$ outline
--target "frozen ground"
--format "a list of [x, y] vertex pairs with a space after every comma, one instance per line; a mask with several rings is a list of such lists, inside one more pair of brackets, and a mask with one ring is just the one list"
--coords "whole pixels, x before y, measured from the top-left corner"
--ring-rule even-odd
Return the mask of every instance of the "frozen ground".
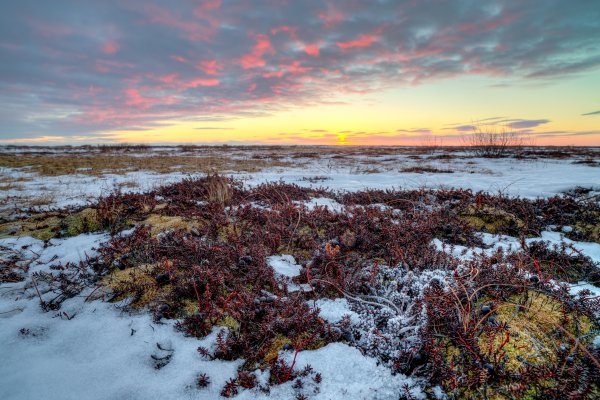
[[[60, 312], [42, 312], [39, 303], [37, 283], [31, 279], [31, 273], [48, 271], [51, 266], [83, 260], [94, 255], [96, 247], [108, 237], [102, 234], [51, 240], [48, 244], [28, 237], [0, 239], [0, 260], [19, 252], [22, 261], [30, 264], [29, 276], [24, 282], [0, 284], [0, 399], [12, 400], [41, 399], [216, 399], [225, 382], [234, 376], [241, 361], [208, 361], [195, 352], [199, 345], [212, 347], [217, 332], [199, 341], [174, 332], [173, 323], [156, 324], [147, 313], [134, 314], [122, 312], [118, 304], [103, 302], [99, 293], [86, 289], [79, 295], [64, 302]], [[524, 197], [547, 197], [579, 187], [587, 187], [600, 192], [600, 168], [592, 166], [554, 159], [535, 160], [463, 158], [440, 160], [426, 158], [417, 160], [401, 155], [384, 157], [385, 161], [355, 155], [338, 162], [332, 157], [293, 159], [299, 166], [271, 168], [252, 174], [230, 172], [251, 185], [280, 180], [305, 186], [323, 186], [336, 190], [358, 190], [366, 188], [467, 188]], [[400, 374], [392, 376], [389, 369], [347, 344], [334, 343], [317, 350], [299, 352], [296, 363], [299, 368], [309, 364], [322, 375], [323, 383], [318, 389], [309, 387], [302, 389], [313, 399], [396, 399], [408, 389], [415, 398], [425, 398], [414, 381]], [[13, 179], [23, 177], [28, 179], [17, 187], [3, 191], [0, 199], [4, 212], [20, 212], [30, 199], [43, 196], [50, 200], [41, 207], [81, 206], [119, 187], [123, 191], [143, 191], [188, 176], [177, 172], [166, 174], [140, 171], [97, 176], [77, 175], [50, 177], [15, 168], [0, 168], [0, 177]], [[479, 251], [489, 252], [498, 247], [518, 249], [520, 245], [517, 238], [482, 233], [483, 242], [493, 247], [487, 250], [447, 246], [439, 240], [434, 244], [466, 259]], [[351, 310], [346, 299], [322, 300], [315, 302], [324, 320], [336, 322], [346, 315], [356, 324], [360, 316]], [[272, 387], [269, 394], [258, 389], [242, 391], [237, 399], [293, 399], [301, 392], [290, 382]], [[600, 265], [600, 244], [572, 242], [557, 231], [548, 231], [527, 241], [545, 240], [555, 243], [568, 242]], [[287, 279], [299, 275], [299, 267], [290, 255], [271, 256], [269, 262], [277, 274]], [[309, 207], [326, 206], [337, 212], [343, 211], [339, 204], [330, 199], [316, 198], [305, 204]], [[426, 173], [401, 172], [402, 168], [426, 165], [453, 173]], [[211, 384], [204, 390], [196, 389], [195, 380], [200, 372], [210, 376]], [[600, 296], [599, 288], [582, 282], [570, 288], [574, 294], [585, 288]], [[171, 362], [162, 369], [154, 369], [154, 358], [168, 357]], [[364, 171], [369, 164], [377, 165], [376, 170]], [[291, 361], [293, 351], [284, 355]], [[308, 292], [311, 287], [295, 287]], [[133, 181], [136, 185], [122, 185]]]
[[[218, 156], [234, 160], [250, 162], [258, 157], [267, 161], [264, 169], [250, 174], [238, 170], [224, 169], [222, 173], [240, 178], [249, 185], [282, 180], [289, 183], [296, 183], [302, 186], [325, 187], [334, 190], [352, 191], [373, 188], [381, 189], [462, 188], [532, 198], [540, 196], [547, 197], [579, 187], [585, 187], [600, 191], [600, 149], [592, 148], [583, 156], [575, 154], [566, 158], [504, 158], [496, 159], [473, 157], [463, 151], [437, 150], [415, 155], [414, 150], [406, 151], [399, 150], [381, 155], [365, 155], [358, 151], [349, 151], [339, 154], [333, 151], [323, 150], [316, 154], [301, 152], [295, 155], [292, 147], [278, 152], [271, 151], [262, 156], [260, 148], [220, 149]], [[0, 194], [0, 212], [13, 212], [33, 203], [42, 208], [81, 206], [115, 190], [126, 192], [141, 192], [188, 177], [199, 175], [192, 172], [177, 172], [178, 165], [172, 165], [173, 172], [157, 172], [151, 169], [143, 170], [88, 174], [84, 171], [74, 174], [53, 176], [41, 175], [28, 168], [0, 167], [0, 188], [6, 182]], [[128, 156], [137, 157], [161, 155], [166, 158], [180, 154], [181, 149], [166, 147], [144, 150]], [[68, 150], [54, 150], [58, 155], [77, 154], [77, 148]], [[216, 157], [212, 150], [208, 155], [201, 152], [189, 157]], [[9, 154], [18, 156], [18, 149], [5, 150]], [[314, 199], [314, 206], [323, 199]], [[276, 162], [285, 166], [270, 166]]]
[[[234, 376], [241, 361], [209, 361], [199, 356], [195, 349], [201, 345], [211, 348], [217, 332], [200, 341], [175, 333], [172, 322], [156, 324], [147, 313], [133, 314], [121, 312], [118, 305], [103, 302], [89, 290], [64, 302], [60, 312], [42, 313], [33, 282], [29, 279], [19, 283], [0, 285], [0, 346], [3, 352], [0, 367], [0, 399], [132, 399], [216, 399], [224, 383]], [[300, 369], [308, 363], [322, 375], [323, 381], [319, 392], [311, 392], [312, 388], [303, 388], [315, 399], [397, 399], [407, 383], [416, 399], [423, 395], [410, 379], [399, 374], [392, 376], [387, 368], [378, 364], [375, 359], [363, 355], [356, 349], [340, 343], [332, 343], [318, 350], [299, 352], [297, 364]], [[0, 240], [0, 248], [23, 252], [23, 259], [31, 263], [31, 272], [42, 272], [59, 263], [74, 262], [95, 254], [94, 247], [106, 239], [106, 235], [82, 235], [72, 238], [52, 241], [46, 246], [40, 241], [29, 238]], [[346, 299], [321, 300], [315, 304], [326, 321], [337, 322], [346, 314], [354, 324], [360, 317], [350, 309]], [[298, 392], [289, 382], [272, 388], [270, 394], [256, 389], [240, 393], [239, 399], [293, 399]], [[600, 264], [600, 244], [572, 242], [555, 232], [544, 232], [541, 238], [532, 240], [567, 241]], [[272, 257], [270, 263], [284, 276], [295, 275], [293, 258], [284, 255]], [[487, 235], [486, 242], [500, 246], [510, 242], [518, 247], [516, 238]], [[193, 385], [199, 373], [205, 373], [212, 379], [209, 388], [200, 391]], [[172, 354], [171, 363], [159, 370], [155, 369], [152, 356], [162, 357]], [[584, 289], [592, 290], [595, 296], [600, 296], [599, 288], [582, 283], [571, 288], [574, 294]]]

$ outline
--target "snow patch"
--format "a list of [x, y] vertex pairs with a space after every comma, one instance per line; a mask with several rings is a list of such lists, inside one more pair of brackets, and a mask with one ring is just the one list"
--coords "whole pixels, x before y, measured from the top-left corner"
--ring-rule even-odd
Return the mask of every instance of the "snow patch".
[[[398, 399], [404, 392], [404, 385], [408, 385], [411, 395], [418, 399], [426, 399], [425, 395], [419, 388], [415, 380], [400, 374], [392, 375], [390, 369], [383, 366], [376, 359], [362, 355], [359, 350], [342, 343], [332, 343], [320, 349], [309, 351], [301, 351], [297, 356], [295, 368], [299, 370], [310, 364], [315, 371], [321, 374], [323, 383], [318, 387], [318, 392], [314, 393], [314, 389], [309, 392], [302, 392], [311, 388], [293, 389], [293, 382], [288, 382], [282, 385], [271, 387], [270, 399], [292, 399], [301, 393], [314, 400], [349, 399], [355, 400], [362, 399], [389, 400]], [[265, 396], [254, 390], [242, 392], [237, 398], [242, 399], [256, 399]], [[293, 357], [293, 352], [283, 352], [284, 359], [290, 363]]]
[[303, 292], [311, 291], [312, 289], [309, 284], [297, 284], [292, 282], [292, 278], [300, 275], [301, 270], [301, 266], [297, 264], [293, 256], [289, 255], [279, 255], [277, 256], [271, 256], [267, 258], [268, 265], [272, 267], [276, 276], [281, 280], [287, 284], [288, 292], [305, 291]]
[[[336, 323], [342, 320], [345, 315], [349, 316], [352, 323], [358, 323], [359, 319], [359, 315], [350, 309], [350, 305], [345, 298], [338, 298], [334, 299], [319, 299], [315, 302], [315, 306], [319, 309], [319, 316], [330, 323]], [[309, 305], [313, 303], [310, 301]]]

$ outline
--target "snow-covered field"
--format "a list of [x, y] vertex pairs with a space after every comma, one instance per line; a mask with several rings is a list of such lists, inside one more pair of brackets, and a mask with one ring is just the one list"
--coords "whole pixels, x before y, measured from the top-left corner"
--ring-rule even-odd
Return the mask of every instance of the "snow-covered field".
[[[498, 159], [471, 157], [467, 152], [452, 152], [449, 159], [445, 150], [438, 150], [418, 156], [400, 151], [388, 155], [366, 156], [357, 151], [343, 156], [325, 153], [316, 157], [306, 154], [294, 155], [292, 149], [276, 158], [287, 166], [281, 167], [268, 167], [256, 173], [247, 173], [234, 170], [225, 170], [220, 173], [237, 177], [251, 185], [264, 182], [283, 181], [301, 185], [351, 191], [370, 188], [381, 189], [462, 188], [530, 198], [551, 196], [571, 190], [579, 186], [600, 189], [599, 167], [577, 162], [600, 162], [600, 149], [592, 149], [593, 158], [576, 156], [564, 159], [544, 158], [502, 158]], [[0, 182], [7, 181], [16, 182], [15, 186], [3, 190], [0, 196], [0, 209], [12, 209], [27, 204], [27, 200], [43, 198], [46, 207], [58, 207], [81, 206], [117, 189], [127, 192], [143, 192], [159, 186], [178, 181], [186, 177], [202, 175], [198, 173], [139, 171], [126, 171], [89, 175], [85, 173], [54, 176], [40, 175], [27, 168], [0, 167]], [[261, 149], [223, 150], [219, 154], [224, 157], [240, 160], [251, 160]], [[130, 155], [137, 157], [156, 154], [179, 155], [177, 148], [160, 148], [158, 151]], [[424, 167], [450, 172], [404, 172], [411, 169]], [[196, 157], [214, 156], [200, 153]]]
[[[109, 239], [108, 233], [94, 233], [44, 242], [30, 237], [11, 237], [0, 239], [0, 261], [15, 260], [29, 267], [25, 281], [0, 283], [0, 399], [217, 399], [224, 384], [234, 376], [242, 361], [209, 360], [200, 356], [196, 350], [200, 345], [211, 349], [216, 339], [217, 330], [200, 340], [176, 332], [173, 319], [156, 322], [149, 313], [124, 311], [123, 304], [102, 302], [103, 292], [90, 287], [62, 303], [60, 310], [44, 312], [40, 307], [40, 297], [51, 295], [46, 282], [37, 282], [31, 274], [51, 272], [51, 266], [82, 261], [95, 256], [98, 246]], [[584, 164], [575, 164], [573, 159], [489, 159], [466, 157], [439, 160], [427, 155], [417, 159], [400, 154], [374, 158], [358, 155], [347, 156], [340, 162], [330, 156], [314, 158], [284, 158], [290, 166], [268, 168], [252, 174], [233, 171], [228, 173], [250, 186], [265, 182], [282, 181], [299, 185], [345, 191], [377, 189], [463, 188], [525, 198], [548, 197], [582, 187], [591, 189], [587, 196], [593, 197], [600, 192], [600, 168]], [[392, 374], [391, 370], [377, 359], [346, 343], [331, 343], [316, 350], [304, 350], [297, 353], [296, 369], [308, 364], [322, 376], [322, 384], [307, 383], [300, 391], [292, 381], [268, 387], [268, 372], [257, 371], [258, 386], [254, 389], [240, 390], [237, 399], [293, 399], [301, 393], [310, 399], [397, 399], [410, 393], [414, 398], [426, 398], [417, 381], [400, 373]], [[44, 176], [26, 169], [0, 167], [0, 179], [28, 178], [16, 187], [2, 191], [0, 202], [5, 218], [25, 212], [28, 200], [40, 197], [49, 199], [39, 209], [84, 206], [115, 190], [142, 192], [191, 176], [186, 173], [127, 172], [93, 176], [88, 175]], [[436, 238], [434, 245], [464, 260], [482, 252], [491, 254], [499, 248], [518, 250], [522, 244], [516, 237], [480, 233], [485, 249], [451, 246]], [[309, 300], [309, 306], [319, 308], [322, 319], [335, 323], [348, 314], [352, 323], [359, 325], [362, 317], [360, 308], [353, 307], [351, 298]], [[572, 241], [564, 236], [563, 226], [526, 239], [527, 244], [542, 240], [557, 244], [569, 244], [600, 266], [600, 244]], [[269, 264], [290, 292], [311, 290], [310, 285], [292, 283], [291, 278], [299, 275], [301, 268], [291, 255], [281, 254], [269, 257]], [[329, 198], [314, 198], [304, 204], [307, 208], [325, 206], [336, 212], [346, 212], [342, 205]], [[401, 172], [405, 168], [426, 166], [453, 173]], [[585, 282], [571, 285], [573, 295], [586, 288], [600, 296], [600, 289]], [[209, 376], [211, 385], [201, 390], [196, 387], [196, 379], [201, 372]], [[294, 351], [282, 351], [282, 357], [292, 363]], [[156, 361], [165, 358], [170, 361], [162, 369], [155, 368]], [[431, 392], [438, 398], [446, 398], [440, 387]], [[123, 182], [136, 182], [130, 186], [122, 186]], [[366, 172], [368, 165], [375, 169]]]

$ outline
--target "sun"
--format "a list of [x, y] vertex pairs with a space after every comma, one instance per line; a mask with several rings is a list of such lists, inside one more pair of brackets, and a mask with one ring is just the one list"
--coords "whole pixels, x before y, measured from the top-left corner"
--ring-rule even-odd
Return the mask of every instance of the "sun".
[[338, 144], [344, 144], [346, 141], [346, 135], [344, 134], [339, 134], [338, 137]]

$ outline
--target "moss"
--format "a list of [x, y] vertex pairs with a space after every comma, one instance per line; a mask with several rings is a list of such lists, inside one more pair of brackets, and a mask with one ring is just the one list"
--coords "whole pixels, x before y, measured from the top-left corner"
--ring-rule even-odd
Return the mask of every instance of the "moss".
[[[592, 224], [576, 223], [574, 226], [574, 230], [582, 236], [583, 240], [593, 242], [600, 243], [600, 223]], [[600, 214], [597, 219], [600, 220]]]
[[234, 224], [229, 223], [225, 225], [224, 225], [218, 229], [218, 237], [220, 240], [227, 241], [230, 236], [233, 235], [237, 235], [238, 233]]
[[231, 316], [227, 316], [223, 318], [216, 322], [216, 325], [228, 328], [231, 331], [238, 331], [240, 327], [240, 323], [232, 317]]
[[57, 216], [49, 214], [43, 214], [28, 219], [26, 220], [14, 223], [8, 228], [11, 229], [10, 236], [31, 236], [40, 240], [48, 240], [57, 236], [60, 232], [62, 223], [62, 219]]
[[[522, 295], [512, 297], [497, 307], [496, 318], [509, 324], [510, 340], [503, 349], [506, 353], [507, 360], [506, 367], [509, 372], [516, 372], [526, 363], [536, 365], [552, 363], [557, 361], [557, 350], [563, 341], [569, 341], [571, 335], [577, 337], [588, 333], [593, 329], [593, 324], [587, 316], [574, 313], [565, 314], [562, 304], [557, 300], [547, 295], [532, 291], [529, 291]], [[482, 349], [491, 347], [496, 349], [505, 338], [504, 333], [500, 332], [492, 336], [484, 335], [479, 336], [479, 344]], [[561, 326], [564, 331], [559, 332]], [[568, 320], [565, 324], [565, 315]]]
[[45, 241], [56, 237], [65, 236], [76, 236], [82, 233], [92, 232], [97, 231], [102, 229], [96, 210], [91, 208], [87, 208], [76, 213], [66, 215], [62, 213], [51, 212], [35, 214], [28, 218], [22, 220], [5, 223], [0, 225], [0, 236], [8, 237], [13, 236], [30, 236]]
[[277, 335], [273, 340], [264, 358], [264, 362], [269, 365], [273, 363], [277, 358], [280, 352], [286, 344], [291, 344], [291, 340], [287, 337], [282, 335]]
[[168, 294], [171, 289], [171, 285], [167, 285], [160, 287], [156, 284], [154, 276], [159, 266], [151, 264], [145, 264], [138, 266], [122, 270], [116, 269], [102, 280], [102, 284], [110, 289], [117, 296], [112, 299], [118, 301], [128, 298], [134, 299], [129, 306], [136, 309], [142, 308], [158, 302]]
[[181, 311], [183, 315], [181, 316], [188, 316], [193, 315], [199, 312], [199, 308], [197, 302], [197, 301], [192, 300], [188, 299], [184, 299], [182, 303]]
[[[507, 341], [506, 331], [502, 330], [481, 333], [477, 338], [477, 344], [482, 354], [489, 360], [501, 360], [508, 375], [518, 377], [526, 365], [537, 366], [551, 365], [559, 362], [560, 353], [556, 350], [564, 343], [573, 343], [573, 338], [583, 336], [595, 329], [594, 323], [586, 316], [572, 312], [565, 312], [563, 305], [560, 301], [548, 295], [533, 291], [527, 291], [522, 294], [513, 296], [503, 302], [494, 304], [494, 315], [497, 320], [508, 325], [509, 336]], [[445, 358], [448, 365], [452, 365], [456, 372], [468, 375], [470, 380], [480, 379], [486, 372], [480, 368], [465, 368], [465, 359], [472, 357], [463, 349], [447, 339]], [[509, 387], [519, 384], [518, 380], [505, 380], [500, 382], [488, 383], [485, 387], [487, 399], [507, 399], [514, 398], [503, 393], [510, 393]], [[475, 388], [461, 388], [460, 398], [479, 398], [483, 396], [484, 384]], [[539, 398], [538, 389], [524, 391], [519, 399]], [[550, 379], [537, 382], [537, 387], [550, 387], [554, 385], [554, 381]], [[586, 346], [592, 340], [593, 336], [580, 341], [582, 346]], [[490, 303], [491, 299], [484, 298], [477, 305], [478, 310], [482, 304]], [[577, 349], [571, 348], [575, 354]], [[449, 387], [451, 382], [447, 380]]]
[[65, 236], [76, 236], [82, 233], [93, 232], [98, 231], [102, 229], [102, 225], [98, 218], [97, 211], [91, 208], [87, 208], [77, 213], [64, 218], [63, 223], [65, 226]]
[[501, 233], [515, 233], [523, 228], [525, 225], [522, 220], [510, 213], [500, 209], [488, 206], [484, 206], [478, 207], [474, 205], [470, 205], [460, 216], [471, 227], [476, 230], [482, 230], [492, 234]]
[[150, 214], [141, 224], [150, 225], [151, 229], [151, 236], [155, 236], [163, 230], [168, 229], [181, 229], [190, 230], [193, 228], [198, 226], [198, 223], [191, 220], [185, 219], [179, 216], [168, 216], [157, 214]]

